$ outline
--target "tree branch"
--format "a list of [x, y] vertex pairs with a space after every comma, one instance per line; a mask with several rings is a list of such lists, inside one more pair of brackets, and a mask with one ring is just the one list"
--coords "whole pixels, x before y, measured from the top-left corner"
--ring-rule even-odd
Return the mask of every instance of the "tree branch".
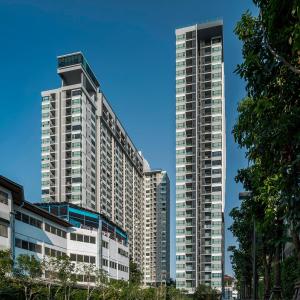
[[269, 50], [273, 55], [276, 58], [280, 61], [286, 66], [293, 72], [300, 75], [300, 69], [297, 68], [292, 65], [287, 61], [286, 60], [286, 59], [275, 52], [268, 43], [266, 39], [265, 38], [266, 45]]
[[266, 44], [267, 47], [273, 56], [280, 61], [286, 66], [293, 72], [296, 74], [300, 75], [300, 69], [297, 68], [292, 65], [282, 56], [277, 53], [276, 52], [270, 45], [267, 38], [266, 29], [265, 29], [262, 21], [263, 15], [261, 9], [259, 14], [261, 26], [263, 32], [264, 40]]

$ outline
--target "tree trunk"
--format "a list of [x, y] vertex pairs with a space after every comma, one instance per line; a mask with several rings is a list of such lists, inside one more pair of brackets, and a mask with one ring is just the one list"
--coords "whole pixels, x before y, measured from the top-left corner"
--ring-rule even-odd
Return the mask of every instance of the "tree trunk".
[[65, 286], [64, 291], [64, 299], [67, 300], [67, 286]]
[[51, 300], [51, 284], [48, 284], [48, 300]]
[[28, 300], [28, 287], [26, 286], [24, 286], [25, 300]]
[[249, 278], [247, 278], [245, 282], [245, 299], [251, 299], [252, 286], [251, 281], [251, 277]]
[[281, 247], [281, 243], [278, 243], [278, 244], [275, 249], [274, 270], [274, 285], [271, 294], [270, 300], [280, 300], [282, 299], [281, 286], [281, 272], [280, 257]]
[[272, 260], [270, 256], [269, 257], [265, 256], [264, 257], [264, 300], [268, 300], [270, 296], [271, 282], [271, 264]]
[[274, 271], [274, 286], [277, 287], [281, 286], [281, 276], [280, 259], [280, 252], [281, 248], [279, 244], [276, 246], [275, 253]]
[[90, 285], [88, 281], [87, 292], [87, 298], [85, 299], [89, 300], [90, 298]]
[[300, 260], [300, 243], [299, 232], [293, 230], [292, 233], [293, 242], [295, 249], [298, 260], [298, 264]]

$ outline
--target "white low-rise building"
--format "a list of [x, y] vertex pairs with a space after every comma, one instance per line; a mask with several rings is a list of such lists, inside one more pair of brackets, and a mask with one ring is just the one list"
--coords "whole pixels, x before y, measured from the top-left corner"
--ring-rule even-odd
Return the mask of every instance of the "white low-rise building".
[[108, 220], [100, 214], [79, 207], [65, 202], [59, 203], [41, 203], [33, 204], [24, 200], [23, 187], [15, 183], [4, 177], [0, 176], [0, 249], [11, 249], [12, 255], [15, 260], [18, 255], [23, 254], [33, 255], [41, 260], [47, 256], [56, 256], [68, 255], [72, 261], [76, 262], [78, 269], [85, 264], [92, 264], [96, 268], [106, 271], [109, 278], [128, 281], [129, 277], [129, 268], [128, 241], [126, 232]]

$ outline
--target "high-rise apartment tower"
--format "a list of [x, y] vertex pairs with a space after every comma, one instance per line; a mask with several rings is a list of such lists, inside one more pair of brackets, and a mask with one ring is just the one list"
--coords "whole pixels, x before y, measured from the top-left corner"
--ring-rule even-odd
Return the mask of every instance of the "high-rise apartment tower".
[[82, 53], [78, 52], [58, 57], [58, 73], [61, 79], [61, 87], [55, 89], [42, 92], [42, 200], [49, 202], [69, 202], [101, 213], [127, 231], [129, 240], [130, 255], [137, 264], [142, 266], [142, 247], [143, 237], [142, 232], [143, 208], [143, 158], [139, 153], [101, 90], [97, 79]]
[[209, 23], [195, 25], [176, 30], [176, 284], [178, 288], [188, 290], [191, 294], [200, 283], [221, 290], [224, 264], [224, 213], [226, 164], [225, 122], [224, 71], [223, 48], [223, 21], [217, 21]]
[[148, 168], [144, 170], [144, 221], [143, 225], [144, 239], [143, 245], [144, 249], [143, 256], [143, 269], [144, 283], [145, 285], [156, 286], [167, 283], [170, 278], [170, 197], [170, 182], [167, 172], [162, 170], [151, 170]]

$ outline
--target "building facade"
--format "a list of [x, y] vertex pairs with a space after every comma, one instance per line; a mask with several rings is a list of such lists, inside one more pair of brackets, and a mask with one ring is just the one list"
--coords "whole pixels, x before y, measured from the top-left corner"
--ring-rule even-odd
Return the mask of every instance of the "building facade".
[[129, 280], [129, 252], [127, 236], [126, 232], [99, 214], [81, 208], [75, 205], [71, 205], [67, 203], [49, 204], [48, 206], [42, 205], [34, 205], [24, 200], [23, 188], [4, 177], [0, 176], [0, 249], [11, 249], [12, 255], [14, 260], [21, 254], [32, 255], [41, 260], [48, 257], [58, 257], [64, 255], [69, 256], [71, 261], [73, 261], [76, 267], [79, 283], [85, 284], [84, 273], [84, 265], [89, 264], [98, 269], [104, 270], [109, 278], [120, 280]]
[[239, 299], [238, 294], [237, 285], [237, 281], [235, 278], [228, 275], [224, 275], [224, 294], [223, 299], [226, 300], [235, 300]]
[[130, 254], [134, 261], [141, 267], [142, 261], [142, 248], [143, 192], [143, 160], [100, 88], [99, 82], [82, 54], [78, 52], [58, 57], [58, 73], [61, 79], [61, 87], [55, 89], [42, 92], [42, 202], [69, 202], [99, 212], [119, 226], [125, 229], [128, 235]]
[[224, 213], [226, 161], [225, 108], [224, 85], [223, 30], [223, 21], [217, 21], [183, 28], [176, 29], [176, 283], [177, 287], [192, 293], [199, 283], [205, 284], [221, 290], [224, 264]]
[[170, 182], [167, 172], [162, 170], [151, 170], [149, 169], [144, 172], [144, 216], [144, 255], [143, 267], [144, 283], [145, 285], [156, 286], [167, 283], [170, 278]]

